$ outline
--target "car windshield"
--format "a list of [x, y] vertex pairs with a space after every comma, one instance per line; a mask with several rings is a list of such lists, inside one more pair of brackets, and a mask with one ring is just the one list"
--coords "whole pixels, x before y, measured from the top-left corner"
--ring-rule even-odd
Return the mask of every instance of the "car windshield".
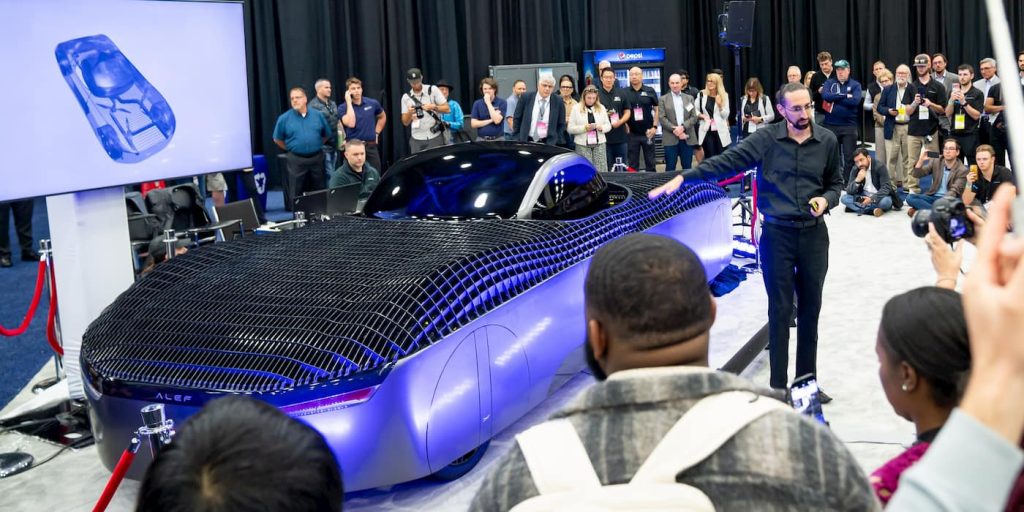
[[402, 161], [389, 170], [364, 207], [366, 215], [389, 219], [412, 218], [510, 218], [515, 215], [538, 169], [549, 159], [568, 150], [549, 146], [499, 142], [459, 144], [425, 152]]

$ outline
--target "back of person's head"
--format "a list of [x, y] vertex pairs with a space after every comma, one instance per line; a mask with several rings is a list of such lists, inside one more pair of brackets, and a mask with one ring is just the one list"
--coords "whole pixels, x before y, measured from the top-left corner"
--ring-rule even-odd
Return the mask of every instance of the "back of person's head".
[[310, 427], [288, 416], [265, 402], [243, 396], [230, 396], [212, 401], [182, 425], [170, 444], [149, 467], [140, 489], [137, 511], [223, 512], [251, 510], [280, 511], [341, 511], [343, 494], [340, 471], [334, 455], [322, 436]]
[[928, 382], [931, 392], [931, 399], [937, 407], [953, 408], [959, 401], [971, 362], [967, 328], [961, 297], [956, 291], [935, 287], [921, 287], [893, 297], [886, 304], [883, 309], [878, 341], [879, 347], [886, 351], [890, 364], [899, 365], [903, 364], [912, 369], [917, 378], [923, 378]]
[[707, 364], [707, 334], [714, 321], [715, 311], [702, 261], [690, 248], [670, 238], [647, 234], [631, 234], [608, 243], [599, 249], [592, 258], [585, 283], [585, 295], [588, 335], [593, 336], [594, 323], [598, 323], [608, 345], [616, 344], [621, 351], [649, 352], [678, 345], [691, 345], [692, 350], [678, 351], [668, 355], [678, 360], [666, 360], [652, 366], [679, 364]]

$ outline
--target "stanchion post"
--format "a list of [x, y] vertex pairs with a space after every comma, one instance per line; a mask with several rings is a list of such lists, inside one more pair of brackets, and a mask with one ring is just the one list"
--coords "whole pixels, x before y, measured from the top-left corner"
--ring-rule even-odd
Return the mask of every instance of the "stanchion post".
[[[45, 264], [45, 281], [48, 294], [50, 298], [56, 295], [56, 284], [50, 277], [55, 275], [53, 267], [53, 253], [51, 240], [44, 239], [39, 241], [41, 259]], [[56, 311], [51, 313], [54, 317], [54, 336], [59, 346], [63, 348], [63, 343], [60, 325], [59, 305]], [[55, 373], [55, 377], [59, 380], [66, 378], [62, 356], [60, 354], [54, 353]]]
[[163, 241], [165, 245], [166, 255], [166, 259], [169, 260], [174, 258], [175, 254], [176, 237], [173, 229], [166, 229], [164, 232], [164, 236]]

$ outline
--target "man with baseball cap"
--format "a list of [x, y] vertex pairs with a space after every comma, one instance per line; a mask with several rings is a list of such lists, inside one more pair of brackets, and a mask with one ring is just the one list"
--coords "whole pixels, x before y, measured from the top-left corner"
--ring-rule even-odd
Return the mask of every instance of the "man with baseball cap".
[[402, 109], [401, 118], [403, 125], [411, 128], [410, 153], [416, 153], [430, 148], [439, 147], [444, 144], [443, 127], [439, 114], [451, 112], [447, 101], [438, 87], [423, 84], [423, 76], [420, 68], [412, 68], [407, 71], [406, 78], [412, 89], [402, 96], [401, 105]]
[[822, 87], [821, 96], [829, 107], [825, 114], [822, 124], [835, 134], [841, 147], [843, 167], [843, 172], [847, 173], [851, 170], [853, 163], [853, 156], [857, 141], [857, 127], [860, 116], [860, 104], [862, 96], [862, 88], [859, 82], [850, 78], [850, 63], [846, 60], [838, 60], [833, 65], [835, 72], [834, 76], [825, 81]]
[[[914, 62], [917, 78], [912, 84], [915, 93], [914, 100], [905, 110], [910, 119], [908, 129], [908, 155], [920, 155], [923, 147], [930, 151], [938, 152], [938, 138], [939, 116], [944, 115], [948, 96], [943, 85], [931, 77], [931, 59], [929, 55], [922, 53], [915, 57]], [[907, 191], [920, 194], [918, 179], [909, 174], [904, 184]]]

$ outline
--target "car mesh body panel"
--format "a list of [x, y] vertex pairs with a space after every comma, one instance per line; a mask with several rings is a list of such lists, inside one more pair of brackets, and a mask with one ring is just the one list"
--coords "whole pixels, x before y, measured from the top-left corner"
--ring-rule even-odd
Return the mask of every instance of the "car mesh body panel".
[[648, 201], [646, 192], [667, 180], [665, 175], [606, 174], [607, 181], [631, 189], [632, 199], [583, 219], [571, 221], [504, 220], [459, 221], [394, 221], [348, 216], [277, 234], [209, 245], [162, 264], [116, 299], [85, 332], [82, 349], [83, 366], [103, 378], [156, 385], [237, 392], [270, 392], [320, 383], [376, 368], [427, 347], [561, 271], [589, 258], [601, 244], [629, 233], [643, 231], [679, 213], [725, 197], [721, 188], [703, 182], [689, 185], [667, 199]]

